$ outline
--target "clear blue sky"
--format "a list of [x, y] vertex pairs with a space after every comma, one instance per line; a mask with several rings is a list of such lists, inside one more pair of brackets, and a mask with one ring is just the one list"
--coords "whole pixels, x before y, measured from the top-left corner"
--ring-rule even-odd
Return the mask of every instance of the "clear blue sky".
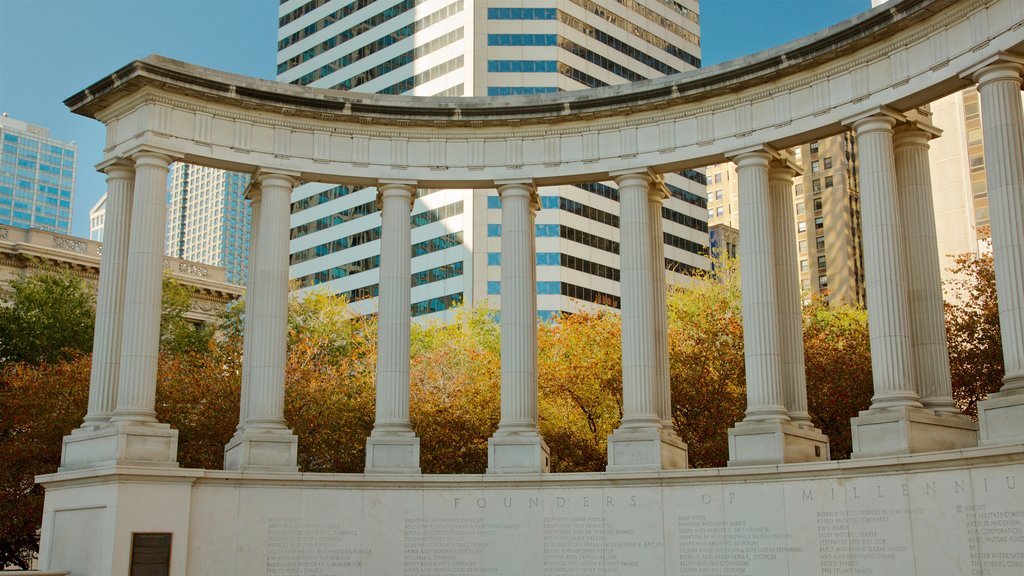
[[[0, 0], [0, 110], [15, 118], [49, 128], [53, 137], [77, 142], [79, 151], [72, 233], [79, 236], [88, 236], [88, 211], [106, 188], [104, 177], [93, 169], [101, 159], [104, 137], [101, 123], [70, 114], [61, 101], [133, 60], [155, 53], [213, 68], [270, 79], [275, 76], [276, 56], [277, 0]], [[822, 29], [870, 9], [870, 0], [701, 0], [702, 63], [707, 66], [776, 46]]]

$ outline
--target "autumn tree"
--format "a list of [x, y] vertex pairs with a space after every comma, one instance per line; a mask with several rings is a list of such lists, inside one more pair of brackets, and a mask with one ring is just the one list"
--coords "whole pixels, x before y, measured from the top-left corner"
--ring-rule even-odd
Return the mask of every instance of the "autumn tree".
[[670, 287], [667, 299], [668, 306], [670, 378], [672, 397], [672, 415], [677, 433], [688, 445], [689, 459], [691, 467], [707, 467], [724, 466], [728, 459], [728, 428], [744, 417], [746, 398], [740, 289], [738, 261], [726, 258], [716, 262], [715, 271], [697, 275], [691, 287]]
[[999, 390], [1005, 371], [1003, 360], [995, 277], [992, 252], [980, 254], [962, 254], [956, 257], [952, 271], [955, 276], [948, 284], [952, 298], [945, 303], [946, 324], [953, 394], [955, 400], [962, 413], [977, 417], [977, 402], [984, 399], [991, 393]]
[[551, 451], [551, 472], [603, 471], [607, 462], [607, 438], [620, 423], [622, 411], [621, 329], [618, 315], [610, 312], [580, 313], [558, 317], [555, 321], [540, 324], [538, 338], [539, 360], [539, 424], [541, 433]]
[[847, 459], [852, 451], [852, 441], [850, 419], [869, 407], [873, 391], [867, 312], [862, 307], [830, 302], [823, 298], [815, 297], [803, 309], [806, 380], [809, 412], [813, 423], [830, 439], [831, 459]]
[[95, 296], [84, 280], [68, 271], [54, 273], [39, 273], [16, 279], [10, 283], [11, 293], [0, 297], [3, 301], [0, 305], [0, 364], [23, 362], [35, 364], [67, 360], [77, 353], [91, 352], [95, 320]]
[[90, 357], [72, 351], [69, 356], [54, 362], [41, 364], [26, 362], [10, 363], [0, 368], [0, 466], [4, 470], [0, 477], [0, 566], [13, 565], [27, 570], [38, 546], [38, 532], [43, 510], [43, 488], [35, 484], [35, 475], [55, 472], [60, 460], [62, 437], [81, 423], [87, 407]]
[[413, 325], [412, 340], [410, 420], [421, 442], [421, 468], [424, 473], [484, 473], [487, 466], [487, 441], [497, 428], [500, 413], [500, 330], [494, 311], [483, 307], [459, 310], [453, 323], [446, 325], [437, 324]]

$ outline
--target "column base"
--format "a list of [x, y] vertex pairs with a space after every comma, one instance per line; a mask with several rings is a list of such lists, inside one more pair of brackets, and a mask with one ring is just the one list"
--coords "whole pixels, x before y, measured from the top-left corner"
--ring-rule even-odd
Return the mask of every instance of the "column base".
[[816, 428], [797, 425], [787, 421], [741, 421], [728, 430], [730, 459], [727, 466], [774, 465], [803, 462], [826, 461], [830, 459], [830, 446], [828, 437]]
[[297, 455], [298, 438], [288, 429], [263, 429], [251, 428], [238, 431], [225, 447], [224, 469], [238, 471], [265, 471], [298, 472]]
[[978, 446], [978, 424], [963, 414], [938, 414], [925, 408], [903, 407], [870, 409], [860, 412], [858, 416], [851, 419], [853, 450], [851, 458], [909, 454], [934, 451], [952, 450]]
[[61, 462], [58, 472], [119, 465], [169, 467], [177, 467], [176, 457], [178, 437], [178, 431], [171, 429], [168, 424], [154, 422], [150, 423], [118, 422], [97, 428], [79, 428], [63, 438]]
[[411, 433], [382, 435], [375, 436], [371, 434], [366, 443], [366, 461], [365, 474], [420, 474], [420, 439]]
[[1024, 442], [1024, 389], [1014, 389], [1003, 392], [991, 393], [986, 400], [978, 402], [977, 406], [980, 427], [979, 444], [983, 446]]
[[608, 464], [606, 470], [612, 472], [653, 471], [675, 469], [686, 469], [688, 460], [687, 446], [677, 435], [663, 432], [660, 427], [617, 428], [608, 438]]
[[534, 474], [550, 472], [550, 457], [549, 448], [540, 436], [536, 434], [497, 434], [488, 440], [488, 474]]

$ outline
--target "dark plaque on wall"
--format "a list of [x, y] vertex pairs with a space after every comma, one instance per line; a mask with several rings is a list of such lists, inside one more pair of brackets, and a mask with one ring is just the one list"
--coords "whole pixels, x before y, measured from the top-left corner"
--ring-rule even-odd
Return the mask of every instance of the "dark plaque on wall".
[[131, 559], [129, 576], [169, 576], [172, 537], [172, 533], [132, 533]]

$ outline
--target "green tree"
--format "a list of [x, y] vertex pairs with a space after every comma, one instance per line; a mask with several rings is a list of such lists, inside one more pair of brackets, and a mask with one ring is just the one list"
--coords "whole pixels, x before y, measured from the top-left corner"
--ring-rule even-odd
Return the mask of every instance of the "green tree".
[[49, 363], [68, 359], [76, 353], [87, 353], [91, 351], [95, 320], [95, 296], [83, 279], [67, 271], [56, 273], [39, 273], [11, 281], [11, 294], [0, 296], [5, 301], [0, 304], [0, 364], [26, 362], [34, 364]]
[[201, 353], [207, 351], [214, 332], [214, 327], [196, 324], [188, 319], [186, 315], [192, 308], [196, 289], [180, 282], [165, 273], [162, 281], [160, 329], [160, 350], [174, 354]]
[[1003, 358], [993, 258], [991, 252], [983, 254], [963, 254], [955, 257], [954, 278], [948, 283], [953, 299], [945, 303], [946, 324], [953, 394], [959, 408], [966, 414], [977, 417], [977, 402], [984, 399], [991, 393], [1000, 389], [1005, 372]]

